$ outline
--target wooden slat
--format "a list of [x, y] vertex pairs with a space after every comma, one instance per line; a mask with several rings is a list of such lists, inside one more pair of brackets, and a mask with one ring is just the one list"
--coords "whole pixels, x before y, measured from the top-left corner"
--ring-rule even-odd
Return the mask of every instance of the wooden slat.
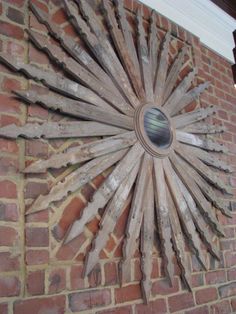
[[170, 109], [170, 115], [173, 116], [175, 115], [183, 109], [189, 104], [194, 101], [197, 100], [201, 93], [202, 93], [209, 87], [210, 83], [211, 82], [205, 82], [193, 88], [183, 95], [179, 101]]
[[145, 36], [146, 36], [143, 24], [143, 17], [142, 15], [143, 13], [141, 8], [139, 8], [137, 12], [137, 36], [138, 51], [141, 74], [144, 88], [146, 95], [146, 101], [149, 102], [154, 102], [153, 84], [152, 75], [151, 64], [150, 64], [148, 47], [147, 42]]
[[223, 229], [217, 220], [213, 212], [213, 209], [211, 205], [206, 199], [198, 186], [195, 182], [188, 174], [179, 164], [177, 158], [175, 158], [175, 154], [171, 155], [172, 160], [172, 164], [179, 177], [180, 177], [182, 181], [185, 185], [191, 195], [192, 196], [205, 219], [207, 220], [211, 227], [214, 232], [221, 236], [224, 235]]
[[183, 79], [175, 89], [167, 100], [163, 105], [165, 109], [166, 110], [171, 114], [174, 110], [174, 112], [179, 111], [178, 108], [178, 104], [181, 104], [181, 101], [183, 97], [191, 86], [197, 71], [194, 69]]
[[184, 143], [193, 146], [198, 147], [207, 151], [217, 152], [228, 153], [228, 148], [222, 144], [220, 144], [209, 139], [205, 138], [203, 139], [199, 137], [196, 135], [178, 130], [176, 132], [176, 139], [182, 143]]
[[172, 118], [172, 122], [173, 121], [176, 128], [183, 128], [194, 123], [204, 119], [216, 113], [217, 112], [217, 108], [216, 106], [212, 106], [210, 107], [197, 109], [191, 112], [178, 115]]
[[14, 124], [11, 124], [0, 128], [0, 136], [15, 139], [19, 137], [30, 138], [30, 139], [39, 138], [53, 139], [60, 138], [72, 138], [83, 137], [98, 136], [115, 135], [120, 134], [125, 132], [126, 130], [115, 127], [103, 124], [96, 122], [84, 121], [86, 122], [78, 121], [80, 122], [44, 122], [43, 124], [35, 123], [28, 123], [22, 126], [18, 126]]
[[193, 124], [188, 126], [184, 128], [183, 129], [182, 131], [195, 134], [212, 134], [221, 133], [225, 131], [226, 131], [226, 127], [225, 127], [222, 125], [211, 125], [200, 122]]
[[121, 159], [127, 152], [127, 148], [114, 153], [112, 153], [93, 159], [80, 167], [67, 176], [61, 183], [61, 181], [57, 183], [50, 189], [50, 193], [46, 195], [40, 195], [34, 202], [27, 211], [26, 215], [37, 212], [42, 210], [47, 209], [52, 202], [58, 201], [65, 197], [70, 193], [73, 193], [87, 183]]
[[[22, 71], [29, 78], [41, 81], [45, 85], [58, 92], [64, 95], [70, 96], [74, 98], [83, 100], [101, 108], [110, 111], [110, 105], [91, 90], [73, 81], [51, 71], [45, 70], [40, 69], [34, 66], [28, 64], [24, 64], [24, 63], [18, 60], [3, 53], [0, 53], [0, 61], [9, 66], [12, 70], [17, 71]], [[131, 108], [130, 115], [134, 114]]]
[[99, 208], [103, 208], [108, 202], [122, 182], [142, 156], [144, 151], [140, 144], [137, 142], [129, 151], [125, 156], [118, 164], [112, 172], [105, 181], [94, 194], [92, 202], [87, 205], [82, 214], [79, 220], [76, 220], [72, 225], [65, 239], [65, 243], [69, 242], [82, 233], [85, 225], [97, 214]]
[[[95, 13], [91, 9], [88, 3], [84, 1], [79, 1], [80, 8], [82, 8], [82, 12], [86, 12], [87, 20], [89, 27], [86, 23], [78, 13], [76, 9], [66, 0], [64, 0], [65, 8], [67, 13], [70, 18], [70, 22], [72, 23], [76, 30], [82, 37], [93, 53], [98, 61], [104, 68], [112, 77], [116, 82], [123, 93], [127, 98], [133, 107], [136, 107], [140, 104], [134, 93], [132, 89], [127, 76], [124, 70], [111, 45], [105, 36], [104, 31], [97, 22], [97, 18]], [[94, 33], [91, 32], [91, 28], [92, 30]]]
[[120, 281], [122, 285], [125, 283], [130, 281], [131, 261], [136, 248], [136, 241], [139, 237], [143, 215], [146, 205], [144, 202], [148, 201], [145, 196], [151, 192], [147, 188], [149, 185], [149, 181], [152, 174], [153, 158], [147, 153], [145, 153], [137, 180], [128, 219], [126, 227], [124, 244], [123, 245], [123, 256], [122, 260], [120, 264]]
[[162, 42], [161, 49], [159, 56], [159, 62], [155, 80], [154, 89], [155, 98], [155, 102], [157, 106], [161, 106], [163, 103], [163, 97], [164, 89], [166, 78], [168, 67], [168, 58], [169, 46], [171, 38], [170, 32], [167, 32]]
[[130, 132], [122, 134], [85, 144], [75, 148], [70, 148], [67, 152], [63, 153], [54, 154], [46, 160], [39, 160], [25, 168], [24, 173], [36, 173], [45, 172], [48, 168], [52, 168], [56, 169], [60, 168], [64, 166], [76, 164], [81, 162], [113, 152], [126, 148], [134, 144], [137, 140], [134, 132]]
[[45, 94], [39, 95], [34, 90], [29, 90], [26, 92], [14, 92], [15, 94], [27, 103], [39, 104], [48, 109], [58, 111], [64, 114], [78, 118], [86, 119], [104, 123], [110, 125], [117, 126], [124, 129], [133, 130], [133, 119], [122, 114], [108, 112], [92, 105], [83, 102], [70, 99], [49, 91], [45, 88]]
[[193, 251], [201, 265], [206, 271], [207, 267], [206, 260], [202, 252], [200, 239], [196, 232], [194, 224], [192, 218], [185, 200], [176, 182], [176, 176], [177, 176], [172, 167], [168, 158], [165, 162], [165, 173], [169, 189], [177, 211], [183, 229], [186, 235], [188, 241]]
[[150, 20], [149, 37], [148, 43], [149, 49], [149, 56], [150, 68], [152, 72], [152, 80], [154, 86], [154, 84], [157, 70], [158, 54], [160, 46], [160, 40], [158, 35], [157, 22], [157, 13], [153, 10], [151, 14]]
[[141, 286], [143, 298], [145, 303], [148, 304], [150, 297], [152, 285], [151, 279], [152, 265], [152, 258], [154, 239], [154, 197], [153, 182], [153, 178], [151, 174], [149, 180], [147, 187], [147, 192], [144, 196], [143, 205], [144, 209], [143, 220], [141, 230], [141, 267], [142, 275]]
[[109, 240], [109, 236], [113, 231], [115, 227], [119, 217], [121, 216], [123, 210], [125, 209], [126, 205], [130, 203], [132, 195], [130, 193], [133, 185], [136, 179], [140, 165], [140, 159], [131, 171], [127, 176], [122, 182], [111, 200], [108, 204], [104, 214], [100, 223], [99, 230], [96, 236], [93, 241], [91, 249], [86, 257], [85, 266], [85, 276], [87, 276], [92, 270], [96, 264], [99, 260], [99, 255], [101, 251], [105, 246], [108, 240]]
[[154, 180], [155, 192], [155, 198], [157, 217], [157, 223], [161, 246], [161, 254], [163, 262], [163, 266], [165, 274], [169, 281], [173, 284], [174, 272], [174, 265], [172, 260], [173, 254], [171, 239], [171, 228], [169, 216], [169, 209], [167, 200], [166, 183], [164, 175], [163, 164], [163, 160], [156, 158], [154, 160], [154, 174], [155, 182]]
[[85, 68], [72, 58], [65, 54], [61, 48], [48, 42], [46, 38], [43, 37], [32, 31], [28, 31], [30, 38], [38, 48], [44, 51], [53, 61], [62, 66], [64, 70], [68, 73], [78, 82], [83, 84], [92, 90], [102, 98], [112, 105], [110, 111], [116, 112], [113, 107], [122, 112], [128, 115], [131, 115], [133, 110], [127, 109], [128, 106], [127, 103], [123, 102], [114, 94], [106, 87], [104, 83], [100, 81], [95, 77]]
[[179, 53], [175, 60], [172, 64], [169, 71], [165, 82], [163, 98], [163, 103], [165, 103], [175, 86], [180, 72], [184, 63], [186, 52], [187, 54], [187, 46], [184, 46]]
[[193, 154], [204, 163], [209, 166], [211, 166], [220, 170], [227, 172], [233, 172], [233, 169], [223, 161], [218, 158], [217, 157], [215, 154], [211, 154], [199, 148], [193, 147], [191, 147], [191, 150], [192, 154]]
[[210, 169], [196, 157], [191, 153], [191, 149], [190, 149], [184, 145], [179, 146], [181, 147], [176, 147], [175, 150], [178, 154], [179, 155], [191, 165], [205, 180], [209, 182], [218, 189], [224, 193], [231, 194], [232, 196], [232, 191], [231, 187], [225, 184], [217, 174]]
[[128, 49], [129, 53], [132, 58], [136, 71], [140, 76], [141, 77], [140, 71], [140, 67], [139, 63], [136, 49], [132, 33], [131, 27], [127, 19], [126, 14], [124, 7], [124, 0], [114, 0], [113, 2], [115, 3], [116, 9], [116, 13], [119, 26], [123, 34], [127, 49]]
[[191, 212], [194, 223], [200, 235], [202, 240], [213, 257], [217, 258], [219, 261], [220, 257], [219, 250], [216, 245], [215, 245], [208, 229], [208, 224], [203, 218], [194, 201], [194, 200], [191, 195], [188, 191], [187, 189], [180, 179], [178, 177], [178, 183], [179, 187], [183, 194], [189, 208]]
[[119, 28], [115, 17], [114, 12], [109, 2], [105, 0], [102, 0], [103, 10], [109, 31], [117, 51], [119, 56], [132, 84], [137, 96], [138, 96], [140, 100], [144, 101], [145, 99], [145, 95], [141, 79], [140, 78], [140, 73], [137, 72], [134, 64], [132, 59], [132, 55], [129, 54], [129, 51], [126, 45], [122, 32]]

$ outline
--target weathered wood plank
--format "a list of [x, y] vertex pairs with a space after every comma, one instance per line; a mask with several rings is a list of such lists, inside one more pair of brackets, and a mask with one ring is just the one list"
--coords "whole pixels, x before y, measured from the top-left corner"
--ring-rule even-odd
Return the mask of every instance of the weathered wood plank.
[[210, 169], [196, 157], [191, 153], [191, 149], [189, 149], [186, 145], [182, 145], [180, 146], [175, 148], [175, 151], [195, 169], [205, 180], [209, 182], [218, 189], [224, 193], [226, 193], [232, 195], [232, 191], [231, 187], [225, 184], [217, 174]]
[[69, 194], [74, 192], [79, 189], [84, 185], [89, 182], [98, 175], [107, 169], [121, 159], [127, 152], [127, 148], [114, 153], [112, 153], [93, 159], [80, 167], [67, 176], [66, 178], [59, 182], [50, 189], [50, 193], [46, 195], [40, 195], [33, 203], [27, 211], [26, 215], [40, 211], [48, 208], [51, 203], [60, 200]]
[[137, 36], [138, 52], [139, 60], [141, 72], [141, 75], [144, 88], [146, 95], [146, 101], [149, 102], [154, 102], [154, 95], [153, 86], [151, 66], [149, 58], [149, 54], [147, 42], [145, 36], [145, 32], [143, 24], [143, 19], [142, 15], [143, 13], [141, 8], [139, 8], [137, 12], [136, 18], [137, 22], [137, 32], [138, 38]]
[[96, 236], [93, 241], [91, 249], [86, 257], [85, 266], [85, 277], [89, 274], [99, 260], [99, 255], [101, 251], [105, 246], [108, 240], [109, 240], [109, 236], [113, 231], [119, 218], [126, 206], [126, 205], [130, 203], [132, 195], [130, 193], [136, 179], [139, 170], [140, 164], [140, 159], [131, 171], [127, 176], [122, 182], [111, 200], [108, 204], [104, 214], [100, 223], [99, 230]]
[[176, 137], [179, 142], [187, 144], [193, 146], [198, 147], [207, 151], [217, 152], [228, 153], [228, 148], [222, 144], [220, 144], [209, 139], [205, 138], [203, 139], [199, 137], [196, 135], [182, 131], [178, 130], [176, 132]]
[[178, 115], [173, 117], [172, 120], [173, 121], [176, 128], [183, 128], [194, 123], [204, 119], [216, 113], [217, 111], [217, 107], [215, 106], [209, 106], [211, 107], [197, 109], [191, 112]]
[[171, 232], [171, 228], [169, 216], [169, 209], [167, 200], [166, 183], [165, 176], [164, 178], [163, 162], [161, 159], [155, 158], [154, 161], [154, 177], [155, 179], [154, 184], [155, 198], [157, 218], [158, 234], [159, 232], [161, 247], [161, 254], [163, 262], [163, 266], [165, 274], [169, 281], [169, 282], [173, 284], [174, 272], [174, 265], [172, 259], [174, 253], [172, 248], [171, 237], [172, 237]]
[[217, 233], [218, 235], [223, 236], [224, 234], [223, 229], [217, 220], [213, 212], [212, 206], [211, 205], [206, 199], [202, 193], [200, 189], [193, 179], [189, 176], [187, 172], [179, 165], [178, 160], [174, 160], [176, 159], [174, 154], [173, 153], [172, 159], [174, 168], [180, 178], [185, 185], [191, 195], [192, 196], [205, 219], [207, 220], [211, 227], [213, 231]]
[[152, 176], [153, 158], [147, 153], [145, 153], [137, 180], [130, 210], [125, 233], [125, 238], [123, 246], [123, 257], [120, 264], [120, 281], [122, 285], [130, 280], [131, 260], [135, 251], [136, 245], [136, 241], [139, 237], [143, 215], [145, 208], [144, 199], [146, 203], [146, 196], [148, 192], [146, 188], [149, 184], [150, 177]]
[[226, 127], [222, 125], [213, 125], [207, 124], [200, 122], [193, 124], [186, 127], [182, 129], [182, 131], [195, 134], [210, 134], [223, 133], [225, 130], [226, 132]]
[[75, 148], [70, 148], [67, 152], [63, 153], [54, 154], [46, 160], [39, 160], [30, 165], [24, 169], [24, 173], [38, 173], [45, 172], [49, 168], [55, 168], [57, 169], [64, 166], [76, 164], [81, 162], [113, 152], [126, 148], [134, 144], [137, 140], [134, 132], [129, 132], [122, 134], [85, 144]]
[[39, 104], [48, 109], [58, 111], [64, 114], [78, 118], [92, 120], [130, 130], [134, 130], [133, 123], [133, 118], [117, 113], [111, 113], [103, 110], [97, 107], [83, 102], [70, 99], [49, 91], [45, 88], [45, 94], [39, 95], [35, 91], [31, 90], [26, 91], [14, 92], [15, 94], [27, 103]]
[[110, 3], [107, 1], [102, 0], [103, 10], [106, 22], [111, 36], [119, 56], [132, 84], [137, 96], [138, 96], [140, 100], [144, 101], [145, 99], [145, 95], [141, 79], [140, 78], [140, 74], [137, 72], [131, 56], [125, 42], [122, 32], [119, 28], [112, 8]]
[[166, 101], [169, 97], [171, 93], [174, 88], [178, 78], [180, 72], [184, 63], [186, 52], [187, 54], [187, 46], [184, 46], [179, 53], [175, 60], [172, 64], [169, 71], [165, 82], [163, 98], [163, 103], [167, 102]]
[[122, 182], [132, 169], [135, 165], [140, 159], [144, 152], [144, 151], [140, 144], [137, 142], [129, 151], [121, 161], [120, 161], [112, 172], [105, 181], [94, 194], [92, 202], [88, 203], [87, 207], [84, 210], [79, 220], [76, 220], [72, 225], [65, 239], [65, 243], [69, 242], [82, 233], [85, 225], [96, 215], [99, 208], [103, 208], [108, 202]]
[[166, 78], [168, 67], [168, 58], [169, 46], [171, 38], [170, 32], [167, 32], [162, 42], [161, 49], [159, 56], [159, 62], [157, 71], [155, 79], [154, 90], [155, 98], [155, 102], [158, 106], [162, 106], [163, 104], [163, 97], [164, 89]]
[[152, 78], [153, 86], [154, 86], [157, 69], [158, 56], [160, 45], [160, 40], [158, 35], [157, 22], [157, 13], [153, 10], [151, 14], [150, 20], [149, 37], [148, 41], [149, 53], [149, 57], [150, 67], [152, 74]]
[[19, 137], [30, 138], [30, 139], [41, 138], [51, 139], [62, 138], [72, 138], [83, 137], [98, 136], [115, 135], [120, 134], [125, 132], [125, 130], [111, 126], [102, 124], [97, 122], [84, 121], [74, 122], [67, 122], [45, 122], [41, 124], [37, 123], [28, 123], [22, 126], [18, 126], [14, 124], [11, 124], [0, 128], [0, 136], [15, 139]]

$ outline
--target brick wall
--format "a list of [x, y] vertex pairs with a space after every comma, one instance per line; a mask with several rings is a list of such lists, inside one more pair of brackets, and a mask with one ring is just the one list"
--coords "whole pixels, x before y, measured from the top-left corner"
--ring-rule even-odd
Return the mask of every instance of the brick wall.
[[[105, 178], [106, 174], [101, 175], [84, 187], [80, 193], [70, 195], [67, 199], [59, 202], [46, 211], [24, 217], [25, 211], [35, 197], [48, 191], [52, 184], [66, 175], [65, 169], [40, 175], [23, 175], [20, 171], [33, 160], [42, 159], [55, 152], [59, 152], [70, 146], [81, 144], [81, 140], [49, 140], [20, 140], [14, 141], [0, 139], [0, 310], [1, 314], [11, 313], [18, 314], [33, 313], [37, 314], [54, 313], [101, 313], [105, 314], [152, 313], [231, 313], [236, 310], [236, 242], [235, 238], [236, 214], [230, 220], [218, 214], [226, 235], [219, 243], [222, 250], [222, 259], [220, 263], [209, 259], [210, 268], [209, 272], [202, 272], [196, 261], [192, 259], [192, 276], [193, 290], [191, 294], [184, 289], [178, 276], [175, 277], [173, 287], [169, 287], [162, 274], [160, 254], [156, 252], [153, 258], [152, 287], [152, 297], [149, 305], [142, 304], [139, 281], [141, 276], [138, 251], [133, 260], [132, 282], [123, 288], [118, 286], [117, 266], [121, 256], [121, 248], [128, 208], [124, 211], [106, 247], [100, 255], [101, 262], [86, 279], [82, 279], [83, 259], [98, 228], [99, 215], [90, 223], [83, 234], [68, 245], [61, 247], [61, 241], [71, 222], [78, 217], [93, 193]], [[192, 46], [194, 62], [199, 67], [199, 80], [210, 80], [212, 84], [208, 91], [201, 97], [200, 102], [191, 104], [191, 108], [197, 105], [206, 106], [213, 104], [220, 106], [216, 116], [208, 122], [223, 124], [228, 128], [226, 133], [221, 135], [218, 140], [230, 148], [231, 153], [224, 158], [236, 168], [236, 95], [233, 85], [231, 66], [228, 62], [202, 45], [198, 39], [162, 16], [157, 15], [160, 33], [171, 29], [173, 35], [177, 37], [179, 42], [186, 42]], [[34, 16], [28, 11], [28, 0], [0, 0], [0, 50], [32, 64], [39, 64], [46, 68], [59, 69], [50, 64], [46, 56], [27, 41], [24, 29], [30, 27], [47, 37], [46, 28], [38, 23]], [[0, 127], [12, 123], [21, 125], [27, 122], [57, 121], [62, 118], [35, 105], [27, 106], [11, 96], [10, 90], [26, 89], [30, 86], [41, 93], [41, 86], [33, 81], [27, 81], [20, 75], [15, 74], [0, 64]], [[75, 37], [74, 32], [60, 7], [61, 0], [34, 0], [42, 9], [52, 14], [54, 22], [60, 24], [66, 33]], [[126, 6], [131, 18], [138, 4], [130, 0], [126, 0]], [[232, 176], [228, 179], [236, 192], [236, 177]], [[150, 11], [144, 6], [145, 19], [149, 19]], [[236, 206], [233, 201], [233, 211]]]

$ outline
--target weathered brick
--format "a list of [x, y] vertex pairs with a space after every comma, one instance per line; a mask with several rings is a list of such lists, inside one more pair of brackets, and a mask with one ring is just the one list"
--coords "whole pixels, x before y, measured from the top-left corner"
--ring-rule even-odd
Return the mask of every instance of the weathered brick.
[[0, 245], [3, 246], [13, 246], [13, 245], [18, 243], [16, 242], [19, 237], [18, 233], [14, 228], [5, 226], [0, 226]]
[[45, 143], [39, 140], [33, 140], [35, 141], [29, 140], [27, 141], [26, 142], [26, 155], [29, 156], [33, 157], [37, 157], [41, 159], [46, 159], [48, 156], [48, 145]]
[[136, 305], [135, 308], [135, 313], [138, 314], [152, 314], [161, 313], [163, 314], [168, 312], [167, 310], [166, 301], [163, 299], [157, 299], [157, 300], [149, 302], [148, 305], [142, 304]]
[[206, 273], [205, 277], [206, 279], [206, 284], [210, 285], [224, 282], [226, 281], [226, 275], [224, 270], [219, 270], [215, 271]]
[[231, 268], [233, 269], [229, 269], [227, 272], [227, 277], [228, 281], [231, 281], [236, 280], [236, 268]]
[[141, 290], [139, 285], [137, 284], [133, 284], [120, 288], [116, 288], [115, 291], [115, 302], [116, 304], [141, 299]]
[[0, 22], [0, 34], [13, 38], [20, 40], [22, 40], [24, 37], [24, 32], [22, 28], [20, 27], [7, 22], [1, 21]]
[[49, 261], [49, 252], [46, 250], [28, 250], [26, 253], [26, 264], [30, 265], [34, 265], [47, 264]]
[[8, 310], [8, 304], [6, 303], [1, 303], [0, 306], [0, 313], [3, 314], [8, 314], [9, 313]]
[[10, 7], [9, 7], [7, 11], [7, 17], [14, 22], [18, 23], [19, 24], [24, 24], [24, 14], [20, 11], [14, 8]]
[[196, 291], [195, 295], [196, 299], [196, 303], [198, 304], [202, 304], [210, 302], [217, 299], [218, 298], [217, 293], [217, 292], [216, 288], [212, 288], [214, 287], [210, 288], [205, 288], [201, 290], [197, 291]]
[[61, 314], [65, 314], [66, 300], [65, 296], [59, 295], [61, 296], [55, 296], [48, 298], [38, 298], [25, 300], [15, 301], [14, 304], [14, 314], [21, 314], [32, 313], [37, 314], [46, 313]]
[[46, 183], [33, 182], [29, 182], [26, 184], [25, 191], [25, 198], [31, 198], [35, 199], [37, 196], [47, 194], [48, 192], [48, 184]]
[[6, 203], [0, 202], [0, 220], [5, 221], [10, 221], [14, 222], [18, 221], [19, 217], [19, 214], [18, 209], [16, 204], [12, 203]]
[[3, 180], [5, 181], [0, 181], [0, 197], [9, 198], [15, 198], [17, 197], [17, 193], [16, 184], [8, 180]]
[[160, 279], [154, 282], [153, 281], [152, 290], [152, 294], [155, 295], [157, 294], [162, 295], [167, 295], [169, 294], [178, 292], [179, 288], [178, 278], [174, 278], [173, 281], [173, 285], [172, 287], [167, 279]]
[[109, 262], [104, 265], [105, 281], [105, 285], [114, 285], [118, 283], [118, 279], [117, 266], [115, 262]]
[[130, 306], [126, 306], [124, 307], [117, 307], [112, 309], [104, 310], [96, 312], [96, 314], [130, 314], [134, 313], [132, 311], [132, 307]]
[[49, 244], [49, 232], [48, 228], [38, 227], [36, 228], [26, 228], [26, 245], [30, 247], [47, 247]]
[[203, 306], [199, 307], [195, 308], [197, 307], [195, 307], [190, 310], [185, 312], [185, 314], [209, 314], [209, 311], [207, 306]]
[[37, 271], [33, 271], [28, 274], [26, 283], [27, 289], [28, 294], [33, 295], [39, 295], [44, 294], [45, 289], [44, 282], [45, 273], [44, 270], [35, 270]]
[[99, 264], [96, 264], [95, 266], [88, 276], [89, 286], [92, 288], [99, 286], [101, 283], [102, 278], [101, 275], [101, 268]]
[[26, 0], [2, 0], [8, 3], [9, 4], [14, 5], [18, 7], [21, 7], [25, 4]]
[[221, 298], [224, 298], [232, 296], [236, 294], [236, 281], [229, 283], [221, 286], [218, 288], [219, 294]]
[[[8, 92], [21, 90], [22, 88], [21, 82], [19, 80], [11, 78], [5, 77], [2, 82], [2, 88], [3, 90]], [[1, 30], [1, 25], [0, 28]]]
[[20, 292], [20, 282], [17, 276], [5, 276], [4, 277], [0, 277], [0, 297], [7, 297], [18, 296]]
[[110, 290], [106, 289], [102, 290], [91, 290], [86, 292], [74, 293], [69, 295], [69, 307], [72, 312], [76, 312], [80, 311], [87, 310], [111, 304], [111, 294]]
[[171, 313], [173, 312], [177, 312], [190, 307], [194, 306], [194, 301], [192, 293], [182, 293], [168, 298], [169, 308]]
[[83, 277], [83, 270], [84, 266], [82, 265], [75, 265], [71, 267], [70, 275], [71, 289], [74, 290], [79, 290], [85, 288], [85, 279]]
[[210, 313], [212, 313], [227, 314], [231, 313], [230, 301], [228, 300], [224, 300], [226, 301], [219, 302], [210, 306]]
[[57, 293], [62, 291], [66, 289], [66, 274], [64, 269], [55, 269], [51, 271], [49, 275], [49, 293]]
[[19, 256], [11, 256], [11, 253], [9, 252], [0, 252], [0, 270], [1, 272], [10, 271], [14, 271], [19, 270]]

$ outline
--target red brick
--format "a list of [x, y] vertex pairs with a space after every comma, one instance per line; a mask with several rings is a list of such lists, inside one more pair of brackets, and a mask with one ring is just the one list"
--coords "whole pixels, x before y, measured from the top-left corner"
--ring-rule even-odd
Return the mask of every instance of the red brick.
[[152, 290], [152, 294], [155, 295], [157, 294], [162, 295], [167, 295], [173, 293], [175, 293], [179, 291], [179, 285], [177, 277], [176, 279], [175, 277], [173, 281], [173, 285], [172, 287], [167, 279], [161, 279], [154, 282], [153, 281]]
[[226, 280], [226, 275], [224, 270], [219, 270], [215, 271], [206, 273], [205, 278], [206, 276], [206, 284], [209, 285], [225, 282]]
[[16, 242], [19, 236], [18, 233], [14, 228], [5, 226], [0, 226], [0, 245], [3, 246], [14, 246], [12, 245], [17, 244]]
[[85, 310], [87, 310], [111, 304], [111, 294], [110, 290], [106, 289], [102, 290], [93, 290], [85, 292], [75, 293], [69, 295], [69, 307], [72, 312], [77, 312]]
[[46, 120], [48, 117], [48, 110], [41, 107], [42, 106], [31, 104], [28, 108], [28, 115], [31, 117], [35, 117], [39, 118], [43, 120]]
[[0, 94], [0, 110], [1, 112], [16, 113], [20, 113], [21, 110], [20, 109], [21, 103], [15, 98], [11, 96], [7, 95]]
[[19, 166], [19, 160], [13, 157], [0, 157], [0, 175], [2, 175], [3, 176], [12, 174], [13, 175], [18, 172]]
[[118, 279], [117, 266], [115, 262], [109, 262], [104, 265], [105, 281], [105, 285], [114, 285], [118, 283]]
[[14, 56], [23, 56], [25, 51], [25, 50], [24, 46], [21, 45], [15, 42], [11, 41], [7, 42], [7, 53], [8, 53]]
[[30, 265], [34, 265], [47, 264], [49, 261], [49, 252], [46, 250], [28, 250], [26, 253], [26, 264]]
[[135, 306], [135, 313], [138, 314], [155, 314], [160, 313], [162, 314], [167, 313], [167, 309], [166, 302], [164, 299], [157, 299], [159, 300], [152, 301], [147, 304], [149, 305], [140, 304]]
[[51, 270], [49, 277], [49, 293], [57, 293], [62, 291], [66, 289], [66, 274], [64, 269], [56, 269], [52, 271]]
[[99, 286], [101, 283], [101, 268], [99, 264], [96, 264], [92, 271], [91, 272], [88, 276], [89, 286], [92, 288]]
[[48, 193], [48, 184], [46, 183], [32, 182], [28, 182], [25, 188], [25, 195], [24, 193], [25, 198], [31, 198], [35, 199], [36, 197], [40, 195], [44, 195]]
[[210, 313], [219, 314], [227, 314], [231, 313], [230, 301], [228, 299], [227, 301], [223, 301], [212, 305], [210, 307]]
[[229, 269], [227, 272], [227, 277], [228, 281], [236, 280], [236, 268], [231, 268], [233, 269]]
[[2, 0], [8, 3], [9, 4], [14, 5], [18, 7], [22, 7], [26, 1], [27, 0]]
[[[21, 82], [15, 79], [11, 78], [5, 77], [2, 82], [2, 88], [4, 91], [8, 91], [8, 92], [20, 90], [22, 89], [21, 84]], [[1, 30], [1, 26], [0, 28]]]
[[78, 252], [78, 248], [79, 248], [83, 245], [86, 240], [86, 238], [83, 233], [82, 234], [71, 241], [67, 244], [60, 247], [56, 255], [57, 259], [62, 260], [70, 260], [76, 256]]
[[31, 313], [38, 314], [47, 313], [60, 314], [64, 314], [65, 312], [66, 300], [65, 296], [59, 295], [61, 296], [55, 296], [48, 298], [39, 298], [24, 300], [15, 301], [14, 304], [14, 314], [22, 314]]
[[24, 24], [24, 14], [20, 11], [14, 8], [10, 7], [8, 7], [7, 14], [6, 14], [8, 18], [14, 22], [18, 23], [19, 24]]
[[173, 296], [169, 297], [168, 300], [170, 312], [176, 312], [194, 306], [194, 301], [192, 293], [182, 293], [184, 294], [180, 294]]
[[18, 118], [11, 116], [3, 114], [3, 115], [0, 116], [0, 126], [5, 126], [10, 124], [14, 124], [19, 125], [20, 123], [18, 122], [20, 122]]
[[49, 63], [49, 59], [46, 54], [36, 48], [31, 43], [29, 46], [29, 57], [30, 63], [36, 63], [42, 65], [48, 65]]
[[2, 15], [2, 3], [0, 3], [0, 15]]
[[66, 20], [67, 22], [67, 16], [64, 9], [61, 8], [57, 10], [52, 16], [52, 21], [57, 24], [61, 24], [65, 22]]
[[0, 313], [3, 314], [8, 314], [9, 313], [8, 310], [8, 304], [6, 303], [1, 303], [0, 306]]
[[192, 274], [192, 287], [198, 287], [203, 285], [204, 283], [203, 274], [201, 273], [197, 273], [199, 274]]
[[232, 310], [235, 311], [236, 311], [236, 299], [232, 299], [231, 302]]
[[223, 298], [224, 298], [236, 295], [236, 281], [234, 282], [220, 286], [218, 289], [220, 297]]
[[0, 220], [6, 221], [10, 221], [14, 222], [18, 221], [19, 217], [18, 209], [16, 204], [12, 203], [4, 203], [0, 202]]
[[132, 311], [132, 307], [130, 306], [126, 306], [124, 307], [117, 307], [112, 309], [104, 310], [96, 312], [96, 314], [130, 314], [134, 313]]
[[85, 288], [85, 281], [82, 275], [83, 275], [83, 265], [75, 265], [71, 267], [70, 275], [71, 287], [72, 290], [77, 290]]
[[137, 284], [132, 284], [134, 285], [130, 285], [120, 288], [116, 288], [115, 291], [115, 303], [122, 303], [135, 300], [141, 299], [141, 293], [140, 286]]
[[28, 140], [27, 142], [26, 140], [26, 155], [29, 156], [33, 157], [37, 157], [41, 159], [44, 158], [45, 160], [48, 156], [48, 145], [45, 143], [39, 140], [36, 140], [32, 141]]
[[14, 276], [8, 276], [6, 277], [0, 277], [0, 297], [5, 297], [18, 296], [20, 292], [20, 282], [18, 278]]
[[11, 253], [9, 252], [0, 252], [0, 271], [3, 272], [8, 271], [12, 271], [19, 270], [19, 258], [16, 256], [11, 256]]
[[196, 292], [195, 295], [196, 299], [196, 303], [198, 304], [202, 304], [210, 302], [217, 299], [217, 292], [216, 288], [212, 288], [214, 287], [210, 288], [205, 288]]
[[33, 271], [28, 274], [27, 279], [26, 285], [27, 287], [27, 292], [31, 295], [35, 296], [36, 295], [44, 294], [44, 278], [45, 274], [44, 270], [36, 270], [38, 271]]
[[38, 212], [30, 214], [25, 217], [26, 221], [26, 223], [31, 222], [48, 222], [49, 218], [49, 214], [50, 208], [47, 210], [45, 210]]
[[203, 306], [196, 308], [195, 306], [194, 308], [190, 310], [185, 312], [185, 314], [209, 314], [209, 311], [207, 306]]
[[30, 247], [47, 247], [49, 244], [49, 232], [48, 228], [44, 228], [42, 227], [40, 228], [26, 228], [26, 245]]
[[0, 197], [9, 198], [16, 198], [17, 196], [17, 192], [15, 183], [12, 182], [8, 180], [5, 180], [0, 182]]
[[18, 26], [12, 24], [7, 22], [0, 21], [0, 33], [3, 35], [20, 40], [22, 40], [24, 37], [24, 33], [23, 29]]
[[46, 12], [47, 14], [48, 12], [48, 6], [45, 4], [44, 4], [41, 2], [37, 0], [31, 0], [34, 4], [42, 10]]
[[18, 147], [17, 143], [11, 140], [9, 140], [1, 138], [0, 141], [0, 148], [1, 152], [16, 153], [18, 152]]

